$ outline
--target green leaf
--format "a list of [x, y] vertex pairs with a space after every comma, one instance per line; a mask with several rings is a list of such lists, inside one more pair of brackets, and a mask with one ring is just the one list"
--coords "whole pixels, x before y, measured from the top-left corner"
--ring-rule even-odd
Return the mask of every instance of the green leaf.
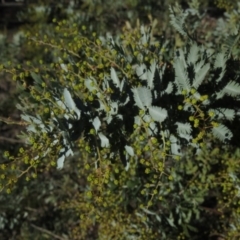
[[181, 93], [182, 90], [187, 90], [189, 93], [190, 89], [190, 84], [185, 67], [185, 64], [183, 59], [181, 59], [177, 58], [174, 63], [175, 75], [175, 80], [178, 87], [178, 89]]
[[191, 45], [187, 60], [188, 64], [192, 63], [194, 64], [198, 59], [198, 54], [199, 50], [197, 44], [195, 43]]
[[223, 90], [223, 94], [224, 93], [230, 96], [235, 97], [240, 95], [240, 86], [237, 82], [233, 81], [230, 81], [225, 87]]
[[35, 82], [41, 84], [43, 82], [40, 76], [37, 74], [33, 72], [30, 72], [31, 77], [33, 78]]
[[150, 108], [149, 106], [149, 113], [153, 119], [154, 120], [159, 122], [163, 122], [167, 117], [168, 115], [167, 110], [160, 107], [155, 106], [151, 106]]
[[210, 64], [209, 63], [205, 65], [197, 72], [196, 73], [195, 79], [192, 86], [197, 89], [198, 89], [198, 88], [202, 83], [205, 78], [206, 75], [210, 68]]
[[187, 227], [190, 231], [195, 232], [197, 233], [198, 231], [198, 229], [190, 225], [187, 225]]
[[224, 142], [227, 139], [231, 139], [233, 135], [231, 131], [226, 126], [222, 124], [218, 124], [220, 125], [216, 127], [213, 127], [212, 131], [213, 135], [219, 139]]
[[172, 212], [171, 212], [169, 216], [169, 218], [166, 218], [170, 226], [176, 228], [176, 225], [174, 224], [174, 220]]
[[134, 94], [134, 99], [136, 104], [139, 108], [144, 110], [146, 106], [147, 107], [150, 107], [152, 103], [152, 95], [150, 89], [149, 89], [146, 87], [136, 87], [138, 88], [133, 88], [132, 91]]

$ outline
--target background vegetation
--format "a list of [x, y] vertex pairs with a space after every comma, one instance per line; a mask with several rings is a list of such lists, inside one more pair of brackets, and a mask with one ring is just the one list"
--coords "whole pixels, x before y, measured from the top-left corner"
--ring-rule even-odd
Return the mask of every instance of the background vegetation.
[[[35, 136], [25, 130], [28, 124], [20, 116], [23, 112], [47, 115], [49, 110], [47, 104], [42, 104], [44, 98], [53, 98], [54, 88], [61, 89], [67, 86], [87, 101], [92, 101], [81, 83], [74, 86], [76, 80], [94, 75], [101, 79], [104, 72], [110, 73], [110, 68], [116, 64], [134, 79], [134, 75], [125, 60], [120, 48], [116, 48], [114, 53], [107, 49], [107, 36], [113, 36], [116, 42], [120, 42], [129, 56], [137, 54], [127, 47], [136, 42], [136, 50], [144, 54], [150, 61], [151, 57], [168, 64], [170, 74], [175, 51], [179, 48], [185, 46], [186, 38], [171, 25], [169, 6], [177, 1], [131, 1], [85, 1], [40, 1], [36, 4], [29, 3], [26, 8], [19, 11], [18, 19], [23, 24], [13, 32], [8, 24], [2, 32], [0, 40], [1, 77], [0, 84], [0, 125], [1, 129], [0, 144], [0, 176], [1, 180], [0, 211], [0, 239], [195, 239], [239, 239], [240, 225], [239, 164], [240, 156], [238, 145], [225, 145], [208, 135], [207, 141], [211, 143], [211, 147], [203, 147], [203, 153], [197, 157], [189, 148], [181, 159], [171, 159], [166, 166], [156, 159], [157, 165], [147, 154], [148, 148], [138, 153], [139, 163], [134, 165], [126, 172], [118, 156], [113, 163], [108, 159], [103, 160], [99, 168], [94, 167], [95, 156], [89, 150], [89, 144], [80, 137], [75, 143], [74, 156], [66, 158], [63, 170], [56, 170], [59, 146], [54, 146], [47, 156], [39, 160], [35, 158], [36, 154], [43, 154], [52, 141], [51, 136]], [[200, 1], [178, 2], [183, 9], [199, 9], [199, 15], [190, 13], [185, 22], [189, 35], [194, 36], [196, 41], [207, 48], [222, 51], [227, 48], [231, 53], [231, 68], [238, 72], [239, 59], [238, 22], [240, 7], [238, 1]], [[137, 43], [141, 38], [140, 25], [152, 27], [151, 45], [159, 46], [160, 52], [146, 54], [148, 47], [141, 49]], [[136, 135], [135, 149], [138, 149], [138, 143], [145, 141], [144, 135]], [[61, 64], [65, 64], [70, 72], [66, 73]], [[175, 7], [176, 14], [181, 14], [181, 8]], [[81, 56], [81, 60], [76, 60], [74, 52]], [[103, 148], [101, 155], [107, 154]], [[149, 146], [155, 145], [153, 140]], [[77, 72], [81, 77], [76, 77]]]

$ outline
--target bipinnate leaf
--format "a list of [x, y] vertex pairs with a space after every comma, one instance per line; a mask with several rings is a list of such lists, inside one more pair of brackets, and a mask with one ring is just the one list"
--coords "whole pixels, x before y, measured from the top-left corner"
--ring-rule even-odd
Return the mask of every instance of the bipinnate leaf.
[[150, 116], [154, 119], [153, 120], [160, 122], [162, 122], [167, 118], [168, 114], [166, 109], [159, 107], [155, 106], [151, 106], [150, 108], [149, 106], [149, 112]]
[[135, 104], [139, 107], [139, 108], [144, 110], [146, 108], [150, 107], [152, 103], [152, 95], [150, 89], [149, 89], [146, 87], [136, 87], [138, 88], [133, 88], [132, 91], [134, 95]]

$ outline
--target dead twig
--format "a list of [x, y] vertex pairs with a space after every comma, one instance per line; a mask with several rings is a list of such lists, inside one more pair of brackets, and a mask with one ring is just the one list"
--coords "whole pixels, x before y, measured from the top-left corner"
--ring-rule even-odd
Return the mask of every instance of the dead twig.
[[64, 240], [68, 240], [68, 238], [62, 237], [55, 234], [50, 231], [43, 228], [37, 226], [33, 224], [31, 224], [32, 227], [36, 229], [49, 235], [55, 238], [56, 239]]
[[23, 121], [17, 121], [9, 118], [1, 117], [0, 115], [0, 121], [5, 122], [7, 124], [14, 124], [24, 126], [28, 125], [29, 124]]
[[0, 142], [2, 140], [3, 141], [7, 141], [13, 143], [26, 143], [22, 140], [16, 139], [4, 137], [0, 136]]

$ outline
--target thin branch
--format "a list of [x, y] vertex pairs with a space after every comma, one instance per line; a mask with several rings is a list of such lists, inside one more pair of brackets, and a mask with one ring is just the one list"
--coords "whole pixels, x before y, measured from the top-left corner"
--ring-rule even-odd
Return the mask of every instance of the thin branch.
[[0, 136], [0, 142], [2, 140], [3, 141], [7, 141], [13, 143], [26, 143], [22, 140], [16, 139], [4, 137]]
[[68, 240], [68, 238], [62, 237], [55, 234], [50, 231], [43, 228], [37, 226], [33, 224], [31, 224], [32, 227], [36, 229], [49, 235], [55, 238], [56, 239], [64, 240]]
[[[217, 238], [218, 240], [222, 240], [226, 239], [226, 236], [222, 235], [224, 234], [217, 233], [213, 233], [208, 236], [212, 238], [213, 237], [219, 237]], [[235, 235], [234, 234], [234, 236], [235, 236]]]
[[23, 121], [17, 121], [9, 118], [1, 117], [0, 115], [0, 121], [5, 122], [7, 124], [13, 124], [25, 126], [29, 124]]
[[30, 207], [25, 207], [25, 209], [32, 212], [36, 212], [37, 214], [38, 210]]

